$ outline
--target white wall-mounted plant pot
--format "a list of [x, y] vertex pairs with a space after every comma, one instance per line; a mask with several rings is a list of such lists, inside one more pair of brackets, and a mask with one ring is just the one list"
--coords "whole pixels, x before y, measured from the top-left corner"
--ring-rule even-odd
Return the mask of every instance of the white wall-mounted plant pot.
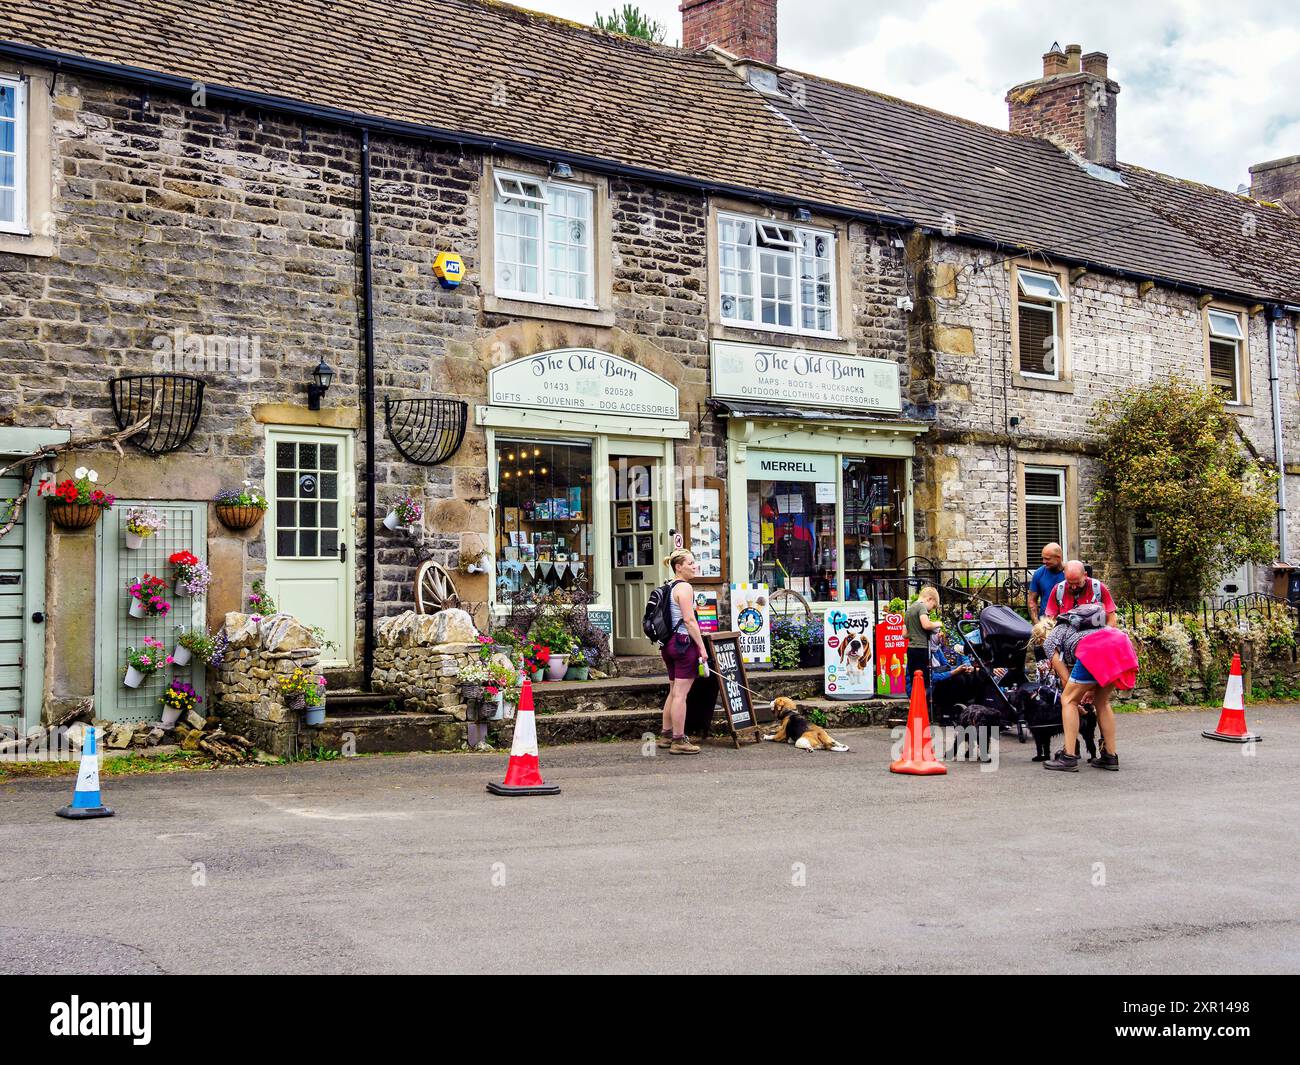
[[174, 665], [183, 666], [188, 665], [191, 659], [191, 652], [188, 648], [178, 644], [174, 649], [172, 655]]
[[189, 593], [186, 591], [182, 580], [180, 578], [175, 582], [173, 591], [175, 596], [183, 598], [188, 596]]
[[388, 512], [383, 522], [384, 526], [391, 531], [396, 531], [401, 527], [401, 523], [397, 513], [394, 509], [393, 511]]
[[134, 666], [128, 666], [125, 674], [124, 685], [130, 688], [139, 688], [145, 679], [145, 675]]
[[173, 728], [176, 724], [181, 714], [181, 708], [175, 707], [165, 707], [162, 711], [161, 721], [164, 728], [169, 729]]
[[125, 533], [125, 547], [129, 550], [139, 550], [143, 545], [145, 537], [133, 532], [128, 529]]
[[141, 619], [145, 618], [147, 614], [146, 608], [140, 600], [133, 597], [131, 603], [129, 610], [130, 617]]
[[547, 670], [547, 679], [551, 681], [558, 681], [563, 680], [568, 668], [568, 655], [564, 654], [558, 655], [552, 654], [548, 661]]
[[306, 708], [303, 712], [303, 724], [309, 726], [319, 726], [324, 724], [326, 715], [326, 707], [323, 705], [319, 706]]

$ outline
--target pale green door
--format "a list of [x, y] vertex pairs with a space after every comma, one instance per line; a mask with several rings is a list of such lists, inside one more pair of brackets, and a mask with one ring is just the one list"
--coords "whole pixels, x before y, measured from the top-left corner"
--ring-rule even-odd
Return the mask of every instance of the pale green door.
[[[188, 550], [206, 563], [207, 507], [205, 503], [118, 500], [113, 508], [104, 514], [97, 526], [97, 573], [95, 717], [115, 721], [157, 720], [161, 717], [160, 694], [174, 678], [189, 683], [201, 697], [205, 696], [205, 665], [193, 658], [187, 666], [165, 666], [134, 690], [123, 684], [127, 647], [141, 647], [146, 635], [162, 641], [168, 655], [174, 649], [177, 632], [182, 627], [205, 625], [205, 601], [174, 594], [175, 571], [166, 560], [175, 552]], [[130, 617], [129, 584], [146, 574], [166, 579], [171, 610], [165, 617], [138, 619]], [[144, 540], [141, 549], [129, 550], [125, 543], [125, 526], [129, 510], [136, 505], [154, 507], [167, 521], [166, 529]]]
[[[16, 526], [0, 540], [0, 737], [23, 731], [25, 723], [23, 709], [23, 672], [27, 584], [25, 562], [25, 545], [29, 515], [25, 511]], [[7, 522], [10, 509], [9, 500], [16, 498], [22, 491], [22, 481], [15, 477], [0, 478], [0, 526]], [[6, 461], [0, 456], [0, 466]]]
[[352, 517], [355, 500], [351, 433], [321, 429], [273, 428], [268, 430], [267, 484], [270, 506], [267, 521], [267, 587], [279, 610], [293, 615], [308, 626], [322, 628], [327, 646], [321, 663], [333, 666], [348, 665], [353, 644], [354, 588]]

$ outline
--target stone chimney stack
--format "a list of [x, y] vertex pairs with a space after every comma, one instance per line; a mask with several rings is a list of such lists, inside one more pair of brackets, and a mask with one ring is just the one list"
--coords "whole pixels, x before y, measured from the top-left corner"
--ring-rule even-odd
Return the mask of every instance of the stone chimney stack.
[[777, 0], [683, 0], [679, 9], [682, 15], [682, 48], [697, 50], [714, 45], [738, 57], [773, 65], [777, 63]]
[[1250, 167], [1251, 182], [1250, 187], [1250, 197], [1282, 204], [1294, 214], [1300, 217], [1300, 154], [1258, 164]]
[[1116, 166], [1116, 99], [1121, 87], [1108, 77], [1108, 56], [1100, 52], [1083, 53], [1080, 45], [1070, 44], [1063, 53], [1056, 43], [1043, 57], [1042, 78], [1015, 86], [1007, 94], [1010, 132], [1045, 138], [1093, 162], [1110, 167]]

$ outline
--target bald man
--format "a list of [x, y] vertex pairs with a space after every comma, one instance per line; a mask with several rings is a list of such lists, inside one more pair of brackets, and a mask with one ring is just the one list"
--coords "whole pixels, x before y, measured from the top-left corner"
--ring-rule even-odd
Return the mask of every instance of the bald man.
[[1028, 596], [1028, 608], [1032, 622], [1038, 622], [1042, 610], [1042, 605], [1057, 585], [1064, 579], [1063, 560], [1063, 547], [1058, 543], [1053, 542], [1043, 546], [1041, 554], [1042, 564], [1033, 575]]
[[1101, 603], [1106, 613], [1106, 624], [1112, 627], [1118, 627], [1118, 614], [1113, 598], [1105, 584], [1097, 579], [1089, 578], [1084, 563], [1077, 560], [1071, 560], [1064, 566], [1064, 578], [1047, 598], [1043, 612], [1050, 618], [1054, 618], [1059, 614], [1072, 610], [1077, 606], [1093, 603]]

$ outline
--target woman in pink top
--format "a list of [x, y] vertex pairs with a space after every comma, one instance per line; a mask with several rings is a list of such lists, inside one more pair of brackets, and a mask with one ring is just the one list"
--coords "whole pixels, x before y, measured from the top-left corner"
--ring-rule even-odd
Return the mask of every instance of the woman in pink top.
[[1138, 662], [1132, 643], [1123, 631], [1108, 626], [1088, 632], [1079, 640], [1075, 649], [1075, 661], [1062, 695], [1063, 748], [1050, 760], [1044, 763], [1045, 768], [1060, 771], [1077, 772], [1079, 760], [1077, 750], [1080, 705], [1086, 694], [1091, 693], [1102, 737], [1099, 753], [1088, 763], [1103, 770], [1118, 771], [1119, 763], [1116, 748], [1116, 723], [1111, 701], [1116, 688], [1131, 689], [1135, 684]]

